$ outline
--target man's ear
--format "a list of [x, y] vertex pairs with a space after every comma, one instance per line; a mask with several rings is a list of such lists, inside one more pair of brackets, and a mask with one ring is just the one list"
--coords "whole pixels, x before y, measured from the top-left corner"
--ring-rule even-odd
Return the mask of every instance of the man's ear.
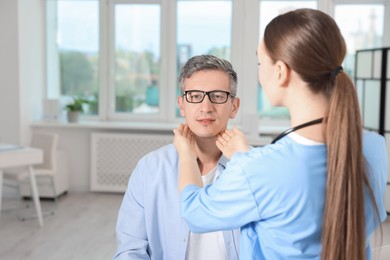
[[280, 86], [287, 86], [289, 82], [290, 76], [290, 69], [287, 65], [287, 64], [282, 61], [279, 60], [275, 63], [274, 68], [274, 76], [277, 82], [278, 82]]
[[236, 115], [238, 111], [240, 104], [240, 99], [237, 97], [233, 99], [232, 109], [230, 114], [230, 118], [232, 119], [235, 118]]
[[180, 115], [183, 117], [185, 117], [185, 112], [183, 106], [183, 96], [178, 96], [178, 104], [180, 112]]

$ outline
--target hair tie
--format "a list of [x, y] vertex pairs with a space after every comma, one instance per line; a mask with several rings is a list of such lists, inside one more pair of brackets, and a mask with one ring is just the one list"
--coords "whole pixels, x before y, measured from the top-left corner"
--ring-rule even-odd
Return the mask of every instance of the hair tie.
[[343, 72], [343, 68], [344, 67], [340, 66], [338, 67], [330, 73], [331, 78], [335, 78], [339, 73]]

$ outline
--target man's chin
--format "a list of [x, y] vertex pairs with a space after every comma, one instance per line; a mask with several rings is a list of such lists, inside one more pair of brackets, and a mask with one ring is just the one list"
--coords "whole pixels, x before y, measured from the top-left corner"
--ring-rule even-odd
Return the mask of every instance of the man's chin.
[[199, 132], [193, 134], [196, 136], [196, 137], [206, 139], [206, 138], [215, 139], [218, 133], [213, 132], [197, 131]]
[[197, 126], [192, 128], [191, 129], [191, 130], [194, 134], [195, 135], [200, 138], [216, 138], [217, 135], [223, 130], [215, 128], [215, 126], [211, 127], [212, 126], [203, 126], [201, 127]]

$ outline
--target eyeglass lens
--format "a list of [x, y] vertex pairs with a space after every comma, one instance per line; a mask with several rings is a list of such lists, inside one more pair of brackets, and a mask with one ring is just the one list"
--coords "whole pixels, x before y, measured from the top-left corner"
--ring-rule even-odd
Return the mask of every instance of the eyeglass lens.
[[206, 92], [200, 91], [194, 90], [196, 91], [187, 91], [185, 92], [186, 100], [190, 103], [201, 103], [204, 99], [206, 95], [208, 96], [210, 101], [213, 103], [221, 104], [226, 102], [230, 93], [229, 92], [221, 91], [212, 91]]

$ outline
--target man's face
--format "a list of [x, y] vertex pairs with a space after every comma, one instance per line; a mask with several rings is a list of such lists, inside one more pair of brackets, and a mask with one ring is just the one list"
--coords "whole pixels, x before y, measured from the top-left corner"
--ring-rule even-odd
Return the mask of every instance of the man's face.
[[[196, 136], [207, 138], [212, 137], [214, 138], [217, 134], [226, 129], [228, 120], [235, 117], [239, 106], [239, 98], [232, 99], [229, 95], [227, 102], [222, 104], [216, 104], [211, 102], [208, 96], [205, 96], [201, 103], [189, 103], [185, 97], [179, 97], [178, 102], [181, 115], [186, 118], [186, 122], [189, 127]], [[224, 72], [216, 70], [205, 70], [196, 72], [189, 78], [184, 80], [185, 91], [193, 90], [208, 91], [213, 91], [217, 90], [230, 92], [229, 78]]]

